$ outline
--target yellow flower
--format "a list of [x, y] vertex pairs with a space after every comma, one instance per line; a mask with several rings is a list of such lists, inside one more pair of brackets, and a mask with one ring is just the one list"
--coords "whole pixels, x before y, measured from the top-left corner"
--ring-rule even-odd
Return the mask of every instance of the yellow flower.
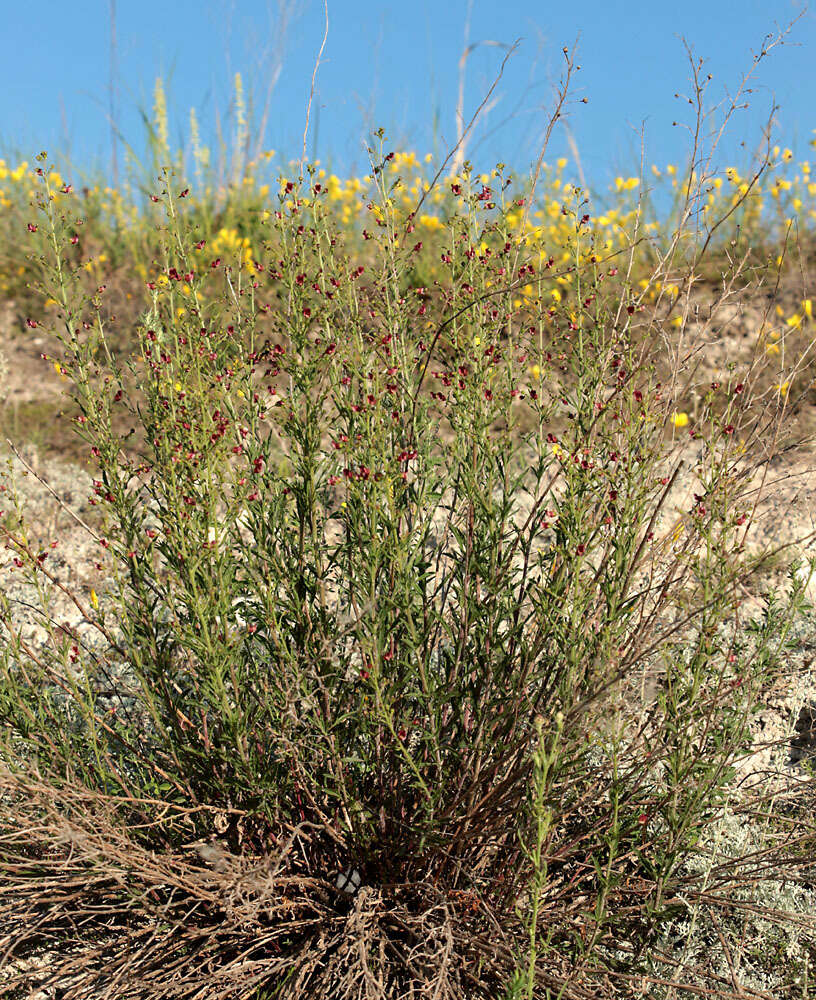
[[688, 413], [675, 411], [672, 416], [671, 420], [675, 428], [682, 428], [688, 425], [689, 421]]
[[438, 217], [430, 214], [421, 214], [419, 218], [419, 223], [424, 227], [431, 230], [435, 230], [441, 227], [442, 223]]
[[95, 589], [92, 588], [90, 592], [90, 601], [92, 606], [94, 610], [98, 610], [99, 606], [98, 596], [97, 595]]
[[536, 380], [540, 379], [541, 371], [540, 367], [537, 363], [528, 368], [528, 373]]

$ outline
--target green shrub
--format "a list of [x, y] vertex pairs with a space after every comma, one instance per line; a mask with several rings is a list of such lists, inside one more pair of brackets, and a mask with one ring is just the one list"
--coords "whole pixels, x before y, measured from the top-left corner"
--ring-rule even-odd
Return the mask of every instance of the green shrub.
[[[90, 296], [70, 246], [78, 224], [67, 195], [54, 202], [42, 155], [43, 294], [58, 303], [60, 366], [73, 386], [78, 431], [96, 464], [92, 498], [102, 517], [100, 590], [71, 592], [98, 639], [48, 617], [49, 563], [32, 546], [24, 519], [3, 529], [17, 570], [42, 587], [44, 643], [25, 638], [8, 597], [2, 614], [7, 642], [0, 676], [4, 817], [0, 865], [8, 950], [42, 986], [70, 983], [71, 997], [499, 997], [598, 997], [626, 980], [618, 956], [628, 952], [634, 971], [661, 924], [678, 912], [701, 829], [719, 817], [737, 759], [750, 742], [746, 723], [803, 593], [799, 585], [781, 617], [770, 613], [751, 652], [728, 630], [742, 579], [756, 567], [744, 552], [750, 513], [738, 462], [782, 417], [780, 392], [764, 412], [752, 398], [755, 371], [711, 385], [687, 431], [677, 414], [680, 369], [668, 384], [659, 373], [659, 350], [673, 314], [646, 307], [648, 290], [671, 279], [690, 289], [691, 277], [664, 255], [641, 291], [626, 277], [641, 243], [623, 252], [595, 247], [581, 191], [565, 198], [570, 260], [544, 260], [506, 227], [514, 195], [501, 165], [485, 186], [467, 166], [438, 240], [443, 267], [430, 285], [419, 279], [420, 239], [390, 201], [383, 139], [371, 155], [380, 193], [361, 250], [335, 228], [313, 169], [268, 214], [263, 252], [212, 262], [176, 174], [167, 168], [156, 191], [162, 280], [151, 281], [134, 354], [124, 355], [107, 335], [104, 286]], [[667, 531], [663, 515], [672, 491], [691, 482], [686, 518]], [[661, 678], [656, 698], [643, 707], [633, 690], [647, 668]], [[688, 445], [699, 449], [693, 469], [679, 460]]]

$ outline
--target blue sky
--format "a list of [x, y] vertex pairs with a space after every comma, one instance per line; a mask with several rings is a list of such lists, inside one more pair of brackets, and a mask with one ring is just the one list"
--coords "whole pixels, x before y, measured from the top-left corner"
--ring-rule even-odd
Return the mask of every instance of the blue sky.
[[[538, 0], [416, 0], [400, 3], [329, 0], [329, 34], [318, 75], [309, 150], [340, 172], [366, 169], [363, 145], [367, 129], [382, 125], [398, 147], [437, 152], [456, 138], [455, 113], [465, 20], [470, 5], [470, 43], [521, 41], [494, 95], [498, 101], [476, 133], [469, 152], [482, 169], [502, 160], [521, 170], [534, 160], [562, 64], [561, 49], [577, 41], [580, 65], [566, 119], [588, 179], [596, 184], [638, 169], [641, 125], [645, 127], [647, 163], [682, 160], [689, 134], [672, 121], [690, 122], [691, 108], [673, 94], [689, 90], [689, 64], [680, 36], [685, 36], [712, 75], [709, 104], [734, 91], [766, 34], [786, 25], [803, 10], [798, 0], [686, 0], [681, 4], [587, 0], [556, 5]], [[174, 139], [185, 129], [191, 105], [196, 107], [204, 132], [212, 136], [217, 111], [228, 129], [233, 73], [240, 71], [249, 90], [259, 99], [277, 51], [283, 56], [282, 71], [272, 101], [265, 144], [286, 156], [299, 156], [313, 65], [325, 29], [322, 0], [290, 0], [291, 16], [284, 32], [275, 0], [164, 0], [117, 0], [117, 123], [125, 139], [138, 151], [144, 147], [139, 108], [150, 107], [155, 76], [166, 77]], [[0, 69], [0, 140], [5, 154], [69, 153], [76, 166], [109, 168], [108, 86], [110, 69], [109, 0], [85, 0], [79, 5], [40, 0], [35, 4], [7, 4], [3, 13], [5, 44]], [[816, 12], [806, 11], [786, 39], [761, 65], [752, 85], [751, 109], [734, 118], [720, 163], [743, 164], [775, 99], [778, 140], [804, 158], [816, 124]], [[495, 77], [505, 49], [480, 43], [467, 61], [465, 112], [473, 112]], [[552, 158], [568, 151], [567, 134], [562, 127], [551, 144]]]

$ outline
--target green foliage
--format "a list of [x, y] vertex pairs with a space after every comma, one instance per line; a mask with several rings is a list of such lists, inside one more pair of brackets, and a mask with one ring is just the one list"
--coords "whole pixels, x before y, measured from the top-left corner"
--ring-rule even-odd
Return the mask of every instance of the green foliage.
[[[341, 230], [315, 169], [282, 187], [248, 254], [241, 242], [212, 259], [209, 222], [189, 200], [179, 168], [164, 167], [151, 212], [159, 263], [129, 353], [109, 331], [104, 286], [91, 287], [72, 243], [81, 223], [69, 193], [56, 197], [42, 153], [39, 233], [42, 296], [56, 303], [60, 364], [73, 385], [77, 432], [93, 458], [107, 589], [75, 596], [100, 644], [44, 617], [49, 640], [37, 651], [17, 628], [7, 600], [0, 614], [8, 638], [0, 673], [1, 755], [11, 775], [47, 774], [56, 795], [103, 796], [114, 812], [113, 830], [131, 825], [133, 857], [113, 923], [76, 929], [85, 946], [131, 921], [145, 856], [219, 839], [234, 860], [279, 856], [273, 878], [294, 880], [323, 915], [303, 930], [296, 917], [277, 912], [275, 949], [254, 944], [258, 988], [294, 997], [305, 955], [315, 954], [309, 988], [343, 982], [344, 968], [321, 936], [346, 910], [334, 876], [355, 867], [395, 921], [359, 944], [389, 997], [418, 974], [401, 949], [411, 920], [446, 930], [452, 959], [427, 952], [428, 977], [488, 997], [508, 981], [511, 997], [584, 996], [578, 989], [615, 967], [611, 952], [626, 945], [634, 956], [672, 914], [702, 827], [718, 816], [771, 655], [802, 595], [757, 625], [758, 656], [726, 637], [738, 583], [749, 571], [740, 530], [747, 507], [733, 473], [757, 426], [737, 374], [707, 396], [690, 439], [702, 443], [692, 502], [680, 533], [658, 534], [662, 509], [681, 472], [670, 424], [677, 401], [660, 376], [655, 346], [670, 324], [616, 277], [620, 250], [599, 246], [579, 190], [564, 204], [568, 256], [557, 263], [513, 235], [507, 211], [524, 203], [499, 167], [486, 185], [466, 168], [440, 240], [442, 267], [431, 283], [412, 222], [395, 209], [384, 140], [371, 152], [376, 230], [360, 240]], [[43, 587], [43, 565], [21, 525], [3, 529], [21, 571]], [[661, 660], [662, 687], [647, 713], [633, 699], [629, 679]], [[196, 982], [195, 946], [166, 939], [185, 987]], [[210, 927], [221, 902], [192, 906], [186, 919]], [[160, 881], [151, 887], [169, 906], [185, 895]], [[663, 286], [673, 263], [664, 257], [646, 287]], [[245, 926], [255, 939], [270, 921], [256, 913]], [[233, 940], [217, 954], [232, 962], [243, 948]], [[90, 958], [84, 990], [97, 980], [99, 958]], [[497, 925], [507, 932], [502, 949], [489, 943]], [[70, 912], [66, 896], [50, 920]], [[474, 954], [483, 972], [468, 980]]]

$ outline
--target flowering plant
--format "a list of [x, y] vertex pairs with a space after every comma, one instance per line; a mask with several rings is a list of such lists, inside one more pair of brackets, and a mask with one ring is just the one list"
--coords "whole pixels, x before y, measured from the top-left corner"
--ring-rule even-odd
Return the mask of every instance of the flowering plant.
[[[708, 388], [693, 419], [679, 407], [681, 364], [667, 372], [659, 348], [694, 272], [677, 273], [677, 233], [640, 292], [625, 277], [639, 246], [598, 247], [585, 194], [574, 187], [560, 206], [570, 231], [558, 254], [543, 256], [510, 223], [529, 204], [502, 164], [484, 178], [465, 162], [443, 222], [429, 234], [442, 268], [426, 281], [416, 209], [406, 214], [395, 204], [385, 136], [371, 147], [373, 185], [361, 244], [338, 229], [316, 167], [281, 183], [253, 252], [222, 235], [214, 257], [178, 172], [166, 167], [153, 194], [162, 267], [149, 282], [133, 354], [123, 354], [109, 334], [103, 285], [87, 293], [86, 272], [71, 256], [78, 220], [67, 193], [56, 198], [44, 155], [39, 159], [43, 293], [58, 305], [60, 367], [72, 384], [77, 429], [95, 464], [92, 500], [103, 578], [74, 602], [97, 637], [42, 615], [47, 642], [34, 649], [6, 600], [0, 694], [2, 781], [8, 807], [0, 865], [18, 954], [53, 946], [60, 954], [40, 975], [44, 985], [70, 975], [79, 996], [338, 996], [498, 996], [593, 997], [617, 972], [621, 948], [636, 957], [677, 906], [702, 827], [719, 815], [760, 686], [772, 672], [804, 588], [796, 585], [784, 613], [759, 616], [754, 649], [731, 626], [740, 582], [757, 568], [744, 546], [750, 510], [741, 485], [740, 456], [785, 410], [756, 408], [751, 379], [736, 372]], [[23, 520], [3, 529], [17, 569], [48, 590], [49, 562], [31, 547]], [[667, 531], [664, 512], [685, 476], [695, 449], [691, 493], [679, 520]], [[638, 701], [636, 683], [650, 673], [660, 680], [651, 700]], [[679, 288], [669, 303], [645, 293], [671, 281]]]

